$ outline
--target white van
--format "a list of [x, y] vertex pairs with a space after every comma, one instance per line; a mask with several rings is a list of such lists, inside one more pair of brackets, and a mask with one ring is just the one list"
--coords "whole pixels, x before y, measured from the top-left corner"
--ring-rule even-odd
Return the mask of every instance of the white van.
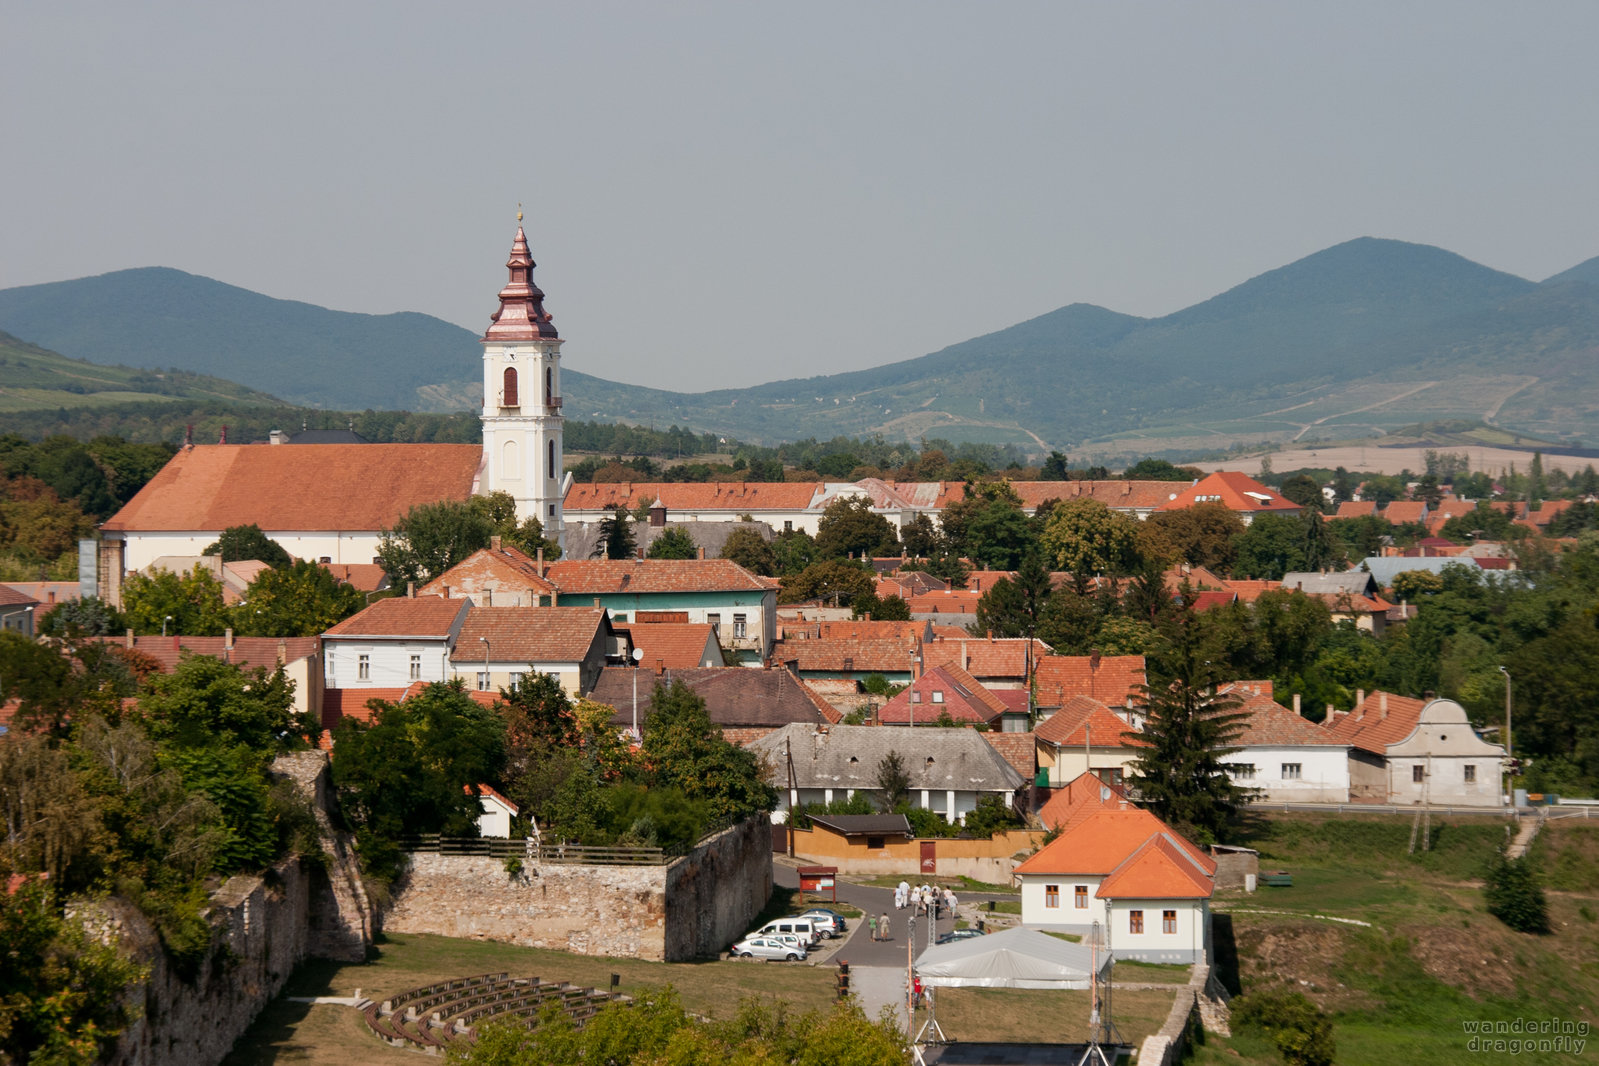
[[811, 920], [805, 918], [789, 917], [769, 922], [750, 935], [757, 936], [773, 936], [781, 934], [793, 934], [799, 936], [802, 943], [814, 947], [820, 943], [821, 932]]

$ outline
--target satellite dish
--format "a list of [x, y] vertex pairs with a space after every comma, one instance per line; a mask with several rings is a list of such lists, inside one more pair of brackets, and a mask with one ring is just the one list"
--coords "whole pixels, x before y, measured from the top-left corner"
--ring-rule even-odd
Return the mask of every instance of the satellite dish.
[[632, 653], [632, 658], [636, 664], [641, 661], [644, 655], [642, 649], [635, 648]]

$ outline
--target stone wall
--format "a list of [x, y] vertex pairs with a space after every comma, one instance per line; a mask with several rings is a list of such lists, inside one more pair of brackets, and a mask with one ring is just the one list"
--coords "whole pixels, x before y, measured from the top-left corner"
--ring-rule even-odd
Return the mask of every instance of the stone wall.
[[192, 972], [181, 972], [163, 952], [156, 930], [137, 908], [118, 897], [89, 904], [75, 911], [92, 935], [112, 943], [150, 969], [146, 980], [128, 990], [128, 999], [139, 1015], [119, 1038], [109, 1060], [112, 1066], [208, 1066], [220, 1062], [266, 1004], [278, 994], [297, 964], [309, 957], [362, 960], [371, 941], [370, 910], [346, 843], [331, 832], [324, 805], [331, 797], [325, 753], [305, 752], [279, 759], [272, 770], [296, 781], [308, 797], [318, 799], [328, 861], [288, 858], [259, 875], [233, 876], [212, 896], [206, 917], [213, 930], [210, 950]]
[[681, 961], [715, 954], [745, 932], [771, 891], [770, 829], [764, 818], [752, 818], [709, 839], [687, 856], [659, 866], [620, 866], [528, 863], [515, 877], [508, 873], [503, 860], [489, 857], [415, 853], [405, 876], [397, 884], [384, 927], [394, 931], [500, 941], [583, 954], [638, 958], [656, 961]]

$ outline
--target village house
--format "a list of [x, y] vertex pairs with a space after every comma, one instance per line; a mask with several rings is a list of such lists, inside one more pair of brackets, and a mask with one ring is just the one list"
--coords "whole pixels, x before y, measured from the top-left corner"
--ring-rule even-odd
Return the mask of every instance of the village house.
[[1086, 936], [1097, 923], [1105, 931], [1108, 945], [1118, 959], [1163, 963], [1191, 964], [1204, 959], [1210, 934], [1209, 902], [1214, 892], [1215, 861], [1146, 810], [1108, 807], [1085, 816], [1016, 868], [1015, 875], [1021, 886], [1022, 924], [1029, 928]]
[[1387, 803], [1497, 807], [1504, 803], [1501, 778], [1505, 757], [1504, 747], [1483, 741], [1471, 726], [1465, 709], [1455, 701], [1443, 699], [1416, 700], [1379, 691], [1363, 698], [1352, 712], [1335, 712], [1322, 726], [1335, 738], [1350, 745], [1351, 789], [1353, 797]]
[[1036, 706], [1041, 717], [1046, 719], [1074, 696], [1084, 696], [1110, 707], [1126, 710], [1143, 703], [1143, 689], [1147, 681], [1145, 656], [1105, 656], [1094, 654], [1085, 656], [1048, 655], [1035, 660], [1036, 682]]
[[1020, 689], [991, 691], [964, 670], [952, 664], [930, 667], [903, 690], [887, 701], [878, 712], [878, 720], [885, 726], [939, 725], [980, 725], [992, 731], [1026, 732], [1028, 725], [1027, 692]]
[[881, 806], [880, 764], [891, 752], [899, 755], [908, 774], [911, 805], [940, 813], [949, 823], [962, 822], [983, 796], [994, 796], [1009, 809], [1027, 781], [979, 733], [967, 728], [894, 729], [868, 726], [790, 724], [775, 730], [748, 745], [770, 766], [770, 781], [781, 793], [772, 821], [785, 822], [792, 804], [831, 803], [865, 791]]
[[740, 667], [654, 668], [647, 658], [642, 667], [610, 666], [603, 671], [589, 698], [616, 709], [612, 722], [617, 728], [635, 732], [635, 724], [642, 728], [653, 708], [653, 693], [657, 684], [667, 688], [679, 681], [705, 701], [707, 714], [729, 742], [745, 746], [781, 727], [797, 722], [811, 727], [839, 721], [839, 714], [804, 682], [784, 668], [749, 669]]
[[1245, 525], [1249, 525], [1257, 515], [1265, 513], [1297, 515], [1301, 509], [1299, 505], [1285, 498], [1279, 493], [1242, 473], [1234, 471], [1217, 471], [1178, 489], [1179, 483], [1167, 483], [1171, 488], [1168, 500], [1160, 505], [1156, 510], [1165, 511], [1185, 509], [1199, 503], [1219, 503], [1235, 512]]
[[1034, 733], [1039, 768], [1047, 770], [1050, 787], [1058, 787], [1086, 773], [1093, 774], [1109, 784], [1121, 786], [1142, 745], [1136, 738], [1137, 730], [1129, 721], [1102, 703], [1089, 697], [1078, 695], [1071, 697], [1054, 713], [1035, 728]]
[[271, 673], [281, 669], [294, 688], [292, 708], [297, 713], [320, 717], [323, 700], [323, 681], [322, 654], [319, 637], [239, 637], [230, 628], [221, 637], [198, 637], [178, 635], [153, 635], [135, 636], [130, 630], [122, 637], [109, 636], [92, 638], [103, 643], [114, 644], [148, 657], [165, 673], [170, 673], [186, 655], [209, 656], [249, 671], [259, 668]]
[[1085, 772], [1062, 786], [1050, 789], [1045, 800], [1038, 808], [1038, 818], [1047, 830], [1065, 829], [1076, 825], [1097, 811], [1134, 809], [1122, 786], [1109, 783], [1095, 773]]
[[1344, 803], [1350, 800], [1350, 744], [1264, 695], [1250, 695], [1228, 713], [1242, 715], [1237, 732], [1226, 743], [1237, 750], [1220, 756], [1235, 784], [1257, 790], [1256, 799], [1280, 802]]

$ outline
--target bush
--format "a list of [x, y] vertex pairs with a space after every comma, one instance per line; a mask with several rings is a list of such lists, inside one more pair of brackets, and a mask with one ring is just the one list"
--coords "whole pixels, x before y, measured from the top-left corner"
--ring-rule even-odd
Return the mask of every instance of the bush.
[[1284, 989], [1267, 989], [1234, 998], [1231, 1003], [1231, 1021], [1237, 1027], [1258, 1029], [1270, 1036], [1289, 1066], [1329, 1066], [1334, 1062], [1336, 1051], [1330, 1018], [1301, 993]]
[[1485, 873], [1484, 895], [1488, 911], [1512, 930], [1530, 933], [1543, 933], [1549, 931], [1547, 901], [1536, 870], [1525, 858], [1512, 860], [1500, 852]]

